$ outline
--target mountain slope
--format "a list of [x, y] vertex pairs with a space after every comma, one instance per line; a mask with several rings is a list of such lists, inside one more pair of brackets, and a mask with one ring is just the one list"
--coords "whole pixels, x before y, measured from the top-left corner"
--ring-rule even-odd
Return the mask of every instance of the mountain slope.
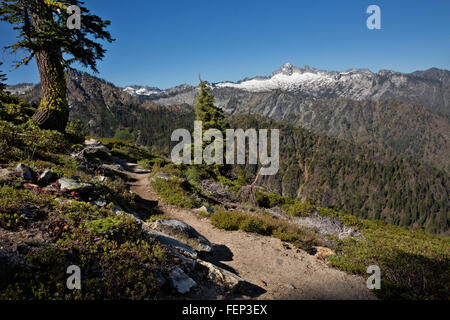
[[[450, 207], [449, 174], [409, 157], [399, 156], [392, 152], [373, 147], [371, 148], [330, 137], [316, 135], [307, 130], [294, 127], [288, 123], [278, 122], [265, 118], [245, 115], [247, 116], [233, 116], [230, 120], [230, 126], [240, 128], [280, 128], [280, 170], [276, 175], [264, 177], [259, 184], [272, 192], [309, 201], [320, 206], [332, 207], [347, 213], [363, 218], [384, 220], [391, 224], [406, 226], [413, 228], [423, 228], [431, 232], [448, 234], [450, 226], [448, 211]], [[255, 166], [247, 166], [247, 171], [256, 173]]]
[[229, 102], [227, 111], [236, 115], [254, 114], [292, 123], [298, 127], [307, 128], [318, 134], [332, 136], [358, 143], [371, 146], [375, 145], [385, 148], [389, 148], [400, 154], [410, 155], [422, 161], [428, 162], [439, 168], [450, 171], [450, 116], [440, 114], [420, 105], [394, 100], [362, 101], [339, 99], [304, 100], [290, 93], [269, 92], [246, 95], [241, 101], [237, 98]]
[[[131, 128], [137, 142], [160, 151], [168, 152], [171, 143], [170, 138], [171, 133], [174, 129], [192, 126], [194, 116], [191, 107], [185, 105], [162, 107], [141, 96], [133, 96], [112, 84], [83, 72], [72, 71], [68, 73], [66, 82], [68, 87], [68, 101], [70, 105], [70, 119], [78, 119], [84, 121], [91, 135], [113, 137], [120, 128]], [[22, 97], [31, 103], [37, 105], [40, 100], [40, 86], [36, 85]]]

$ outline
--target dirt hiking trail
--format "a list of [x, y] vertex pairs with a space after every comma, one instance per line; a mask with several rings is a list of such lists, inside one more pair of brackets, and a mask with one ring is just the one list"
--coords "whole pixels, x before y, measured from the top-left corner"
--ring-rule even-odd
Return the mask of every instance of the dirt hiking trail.
[[145, 200], [152, 201], [158, 201], [158, 210], [167, 217], [183, 221], [194, 228], [214, 245], [211, 262], [219, 266], [235, 273], [249, 283], [260, 289], [257, 294], [248, 293], [244, 298], [269, 299], [306, 299], [376, 299], [373, 293], [367, 289], [365, 281], [362, 277], [349, 274], [329, 267], [322, 261], [309, 254], [275, 238], [237, 231], [226, 231], [214, 227], [207, 218], [200, 216], [196, 212], [167, 204], [152, 188], [149, 179], [149, 171], [136, 164], [128, 163], [123, 172], [131, 178], [130, 190]]

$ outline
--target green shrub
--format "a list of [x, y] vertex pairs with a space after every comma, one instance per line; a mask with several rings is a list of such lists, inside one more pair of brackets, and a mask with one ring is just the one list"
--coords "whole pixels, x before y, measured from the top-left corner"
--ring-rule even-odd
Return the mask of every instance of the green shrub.
[[238, 230], [242, 222], [246, 220], [247, 216], [237, 211], [229, 211], [221, 210], [213, 213], [211, 217], [211, 222], [215, 227], [226, 230]]
[[207, 179], [217, 181], [222, 184], [228, 187], [231, 192], [237, 193], [242, 187], [243, 186], [247, 184], [247, 181], [243, 178], [234, 179], [229, 177], [222, 174], [216, 174], [214, 175], [210, 175], [205, 178]]
[[20, 161], [28, 166], [35, 172], [44, 171], [42, 170], [49, 169], [57, 177], [76, 178], [83, 182], [90, 182], [91, 178], [85, 172], [78, 170], [82, 168], [74, 159], [66, 155], [55, 155], [55, 159], [54, 162], [39, 160], [24, 160]]
[[441, 237], [428, 234], [422, 231], [410, 231], [400, 227], [392, 226], [380, 221], [361, 220], [363, 239], [357, 241], [351, 238], [337, 242], [336, 249], [338, 256], [330, 258], [331, 265], [340, 269], [367, 277], [366, 268], [370, 265], [378, 265], [382, 273], [382, 280], [381, 289], [374, 292], [383, 299], [447, 299], [450, 293], [450, 239], [446, 237]]
[[150, 169], [153, 167], [153, 161], [152, 161], [149, 159], [143, 159], [139, 161], [138, 160], [138, 165], [142, 166], [143, 168]]
[[305, 202], [301, 202], [296, 200], [292, 203], [289, 203], [285, 204], [281, 207], [284, 212], [288, 215], [292, 217], [300, 216], [304, 217], [307, 216], [312, 213], [316, 210], [315, 206], [306, 201]]
[[295, 201], [288, 197], [279, 195], [274, 193], [270, 193], [258, 191], [256, 195], [257, 202], [260, 207], [267, 208], [272, 208], [276, 206], [280, 206], [286, 204], [291, 204]]
[[70, 148], [70, 145], [62, 133], [51, 130], [42, 130], [31, 120], [25, 123], [18, 125], [16, 125], [11, 122], [0, 120], [0, 150], [3, 150], [0, 154], [0, 161], [5, 162], [24, 159], [34, 159], [38, 158], [43, 159], [49, 159], [53, 160], [55, 158], [55, 154], [67, 152]]
[[150, 159], [143, 159], [138, 161], [137, 163], [144, 168], [148, 169], [152, 169], [154, 167], [160, 168], [164, 166], [166, 162], [164, 159], [157, 157]]
[[256, 211], [255, 207], [254, 207], [250, 204], [246, 204], [242, 206], [244, 207], [243, 208], [248, 211], [252, 212]]
[[138, 196], [134, 193], [129, 192], [127, 184], [124, 180], [119, 177], [115, 177], [115, 179], [109, 179], [101, 183], [96, 180], [92, 180], [88, 182], [93, 184], [93, 190], [89, 193], [90, 199], [88, 200], [95, 200], [99, 199], [107, 201], [118, 205], [125, 209], [136, 211], [137, 209], [137, 203]]
[[[173, 258], [160, 244], [144, 237], [139, 227], [131, 217], [117, 215], [111, 210], [112, 204], [103, 209], [85, 202], [74, 201], [60, 205], [49, 196], [39, 195], [26, 191], [11, 191], [11, 188], [1, 188], [0, 196], [9, 195], [8, 201], [0, 202], [0, 210], [19, 210], [37, 208], [45, 208], [47, 220], [42, 220], [40, 230], [47, 230], [51, 245], [37, 246], [25, 256], [29, 266], [24, 264], [7, 264], [0, 271], [0, 299], [153, 299], [160, 288], [153, 275], [156, 272], [167, 270]], [[66, 286], [67, 275], [65, 269], [70, 265], [78, 265], [82, 271], [82, 290], [68, 290]], [[31, 265], [34, 272], [29, 272]]]
[[185, 169], [183, 164], [178, 165], [171, 163], [168, 164], [163, 166], [164, 167], [158, 166], [154, 167], [153, 169], [153, 173], [162, 172], [166, 173], [180, 177], [184, 177], [184, 173]]
[[[0, 299], [38, 299], [42, 300], [57, 299], [90, 299], [153, 299], [159, 287], [153, 274], [165, 266], [167, 259], [167, 251], [158, 244], [141, 241], [119, 243], [109, 240], [103, 240], [99, 241], [85, 233], [77, 233], [77, 238], [69, 237], [59, 242], [58, 246], [50, 246], [37, 249], [30, 253], [27, 258], [28, 262], [35, 267], [33, 273], [19, 265], [13, 269], [8, 267], [2, 271], [10, 276], [0, 279]], [[67, 275], [66, 268], [70, 265], [78, 265], [82, 271], [82, 290], [68, 290], [66, 286]]]
[[15, 125], [23, 124], [30, 120], [36, 109], [37, 108], [32, 107], [26, 102], [21, 100], [17, 97], [11, 94], [4, 91], [0, 91], [0, 120], [7, 121]]
[[334, 210], [330, 208], [317, 207], [317, 213], [322, 216], [332, 218], [337, 216], [337, 212]]
[[[143, 147], [138, 146], [134, 143], [121, 140], [113, 138], [99, 138], [100, 142], [111, 150], [112, 155], [114, 155], [120, 158], [128, 160], [132, 162], [137, 162], [141, 160], [146, 160], [144, 159], [152, 160], [156, 158], [154, 154], [147, 150]], [[157, 160], [155, 161], [159, 162], [162, 160]]]
[[24, 224], [26, 220], [24, 215], [23, 214], [15, 213], [0, 213], [0, 226], [8, 230], [15, 230], [20, 226]]
[[283, 241], [289, 242], [302, 249], [310, 251], [314, 245], [323, 245], [323, 240], [321, 236], [317, 235], [312, 231], [305, 228], [298, 227], [292, 224], [287, 221], [278, 219], [267, 215], [253, 215], [247, 214], [237, 211], [227, 211], [219, 208], [211, 217], [211, 223], [218, 228], [228, 230], [241, 230], [268, 236], [269, 235], [276, 237]]
[[335, 217], [339, 219], [345, 225], [354, 227], [360, 230], [363, 226], [362, 220], [354, 216], [337, 211], [333, 209], [329, 208], [316, 207], [317, 211], [319, 215], [331, 218]]
[[184, 176], [192, 183], [199, 183], [202, 178], [203, 173], [202, 172], [200, 169], [195, 166], [191, 166], [184, 171]]
[[82, 144], [74, 144], [72, 145], [71, 146], [71, 150], [73, 153], [77, 153], [83, 150], [84, 149], [84, 145]]
[[159, 157], [155, 157], [157, 158], [152, 159], [153, 163], [153, 166], [156, 167], [162, 167], [166, 165], [167, 163], [168, 162], [164, 159]]
[[135, 140], [135, 137], [132, 131], [128, 128], [117, 128], [114, 137], [116, 139], [122, 140], [127, 142], [131, 142]]
[[59, 164], [65, 168], [68, 169], [75, 171], [79, 170], [80, 168], [80, 167], [77, 161], [73, 158], [69, 156], [65, 155], [60, 155], [58, 159]]
[[7, 186], [0, 187], [0, 227], [11, 230], [15, 230], [26, 225], [30, 220], [40, 220], [46, 218], [50, 211], [58, 207], [58, 203], [55, 201], [53, 196], [42, 194], [36, 194], [27, 190], [20, 190]]
[[35, 108], [20, 100], [14, 96], [4, 92], [0, 92], [0, 162], [5, 162], [28, 159], [34, 159], [55, 160], [55, 155], [59, 153], [67, 153], [70, 149], [70, 143], [63, 134], [53, 130], [41, 130], [31, 118], [35, 110]]
[[199, 206], [199, 201], [195, 199], [193, 195], [193, 191], [192, 187], [188, 182], [176, 177], [167, 180], [160, 178], [155, 178], [152, 183], [153, 188], [160, 194], [162, 198], [170, 204], [185, 208], [195, 208]]
[[257, 233], [263, 235], [271, 235], [272, 231], [271, 226], [265, 223], [263, 220], [256, 217], [247, 217], [246, 219], [242, 221], [239, 225], [239, 229], [248, 232]]
[[146, 222], [151, 223], [156, 221], [157, 220], [163, 220], [168, 218], [162, 214], [155, 214], [157, 215], [153, 215], [149, 217], [146, 221]]
[[104, 218], [95, 219], [86, 221], [84, 225], [93, 235], [97, 236], [101, 236], [105, 238], [111, 238], [115, 239], [120, 238], [130, 240], [135, 240], [137, 227], [133, 218], [119, 215], [113, 216], [108, 216]]
[[76, 144], [83, 144], [88, 133], [86, 128], [83, 123], [79, 120], [68, 121], [65, 131], [66, 132], [66, 136], [71, 143]]

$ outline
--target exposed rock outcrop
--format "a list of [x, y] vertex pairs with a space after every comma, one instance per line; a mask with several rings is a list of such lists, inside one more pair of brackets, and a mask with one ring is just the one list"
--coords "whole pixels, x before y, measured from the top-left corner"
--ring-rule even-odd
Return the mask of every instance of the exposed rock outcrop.
[[198, 251], [211, 252], [212, 248], [211, 244], [205, 237], [200, 234], [192, 227], [185, 223], [181, 221], [175, 220], [157, 220], [151, 225], [154, 229], [159, 231], [164, 232], [181, 241], [189, 245]]
[[243, 279], [235, 274], [229, 271], [219, 267], [209, 262], [198, 259], [197, 262], [208, 269], [208, 276], [210, 280], [211, 280], [221, 287], [222, 287], [227, 291], [237, 291], [240, 285], [244, 283]]
[[183, 294], [188, 293], [191, 289], [192, 288], [198, 284], [186, 274], [181, 268], [175, 268], [169, 275], [172, 286], [179, 292], [177, 293]]
[[81, 183], [71, 178], [68, 178], [65, 177], [58, 179], [57, 182], [60, 186], [61, 191], [76, 192], [84, 192], [92, 188], [92, 185], [87, 183]]

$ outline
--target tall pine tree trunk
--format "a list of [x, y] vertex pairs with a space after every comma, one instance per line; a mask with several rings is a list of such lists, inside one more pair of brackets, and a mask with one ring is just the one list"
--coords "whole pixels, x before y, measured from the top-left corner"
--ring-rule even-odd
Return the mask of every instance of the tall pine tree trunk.
[[66, 96], [66, 86], [64, 70], [58, 55], [47, 52], [39, 52], [35, 55], [37, 63], [41, 82], [42, 92], [42, 98], [38, 109], [33, 116], [33, 118], [41, 128], [45, 129], [56, 130], [64, 132], [68, 119], [68, 108]]
[[[64, 132], [68, 119], [69, 114], [66, 93], [66, 86], [64, 70], [62, 63], [62, 56], [61, 49], [50, 45], [45, 50], [37, 51], [35, 55], [41, 82], [42, 92], [42, 98], [38, 109], [33, 116], [33, 118], [41, 128], [46, 129], [56, 130]], [[43, 0], [30, 0], [30, 11], [33, 28], [40, 31], [42, 28], [41, 22], [53, 19], [52, 13]]]

